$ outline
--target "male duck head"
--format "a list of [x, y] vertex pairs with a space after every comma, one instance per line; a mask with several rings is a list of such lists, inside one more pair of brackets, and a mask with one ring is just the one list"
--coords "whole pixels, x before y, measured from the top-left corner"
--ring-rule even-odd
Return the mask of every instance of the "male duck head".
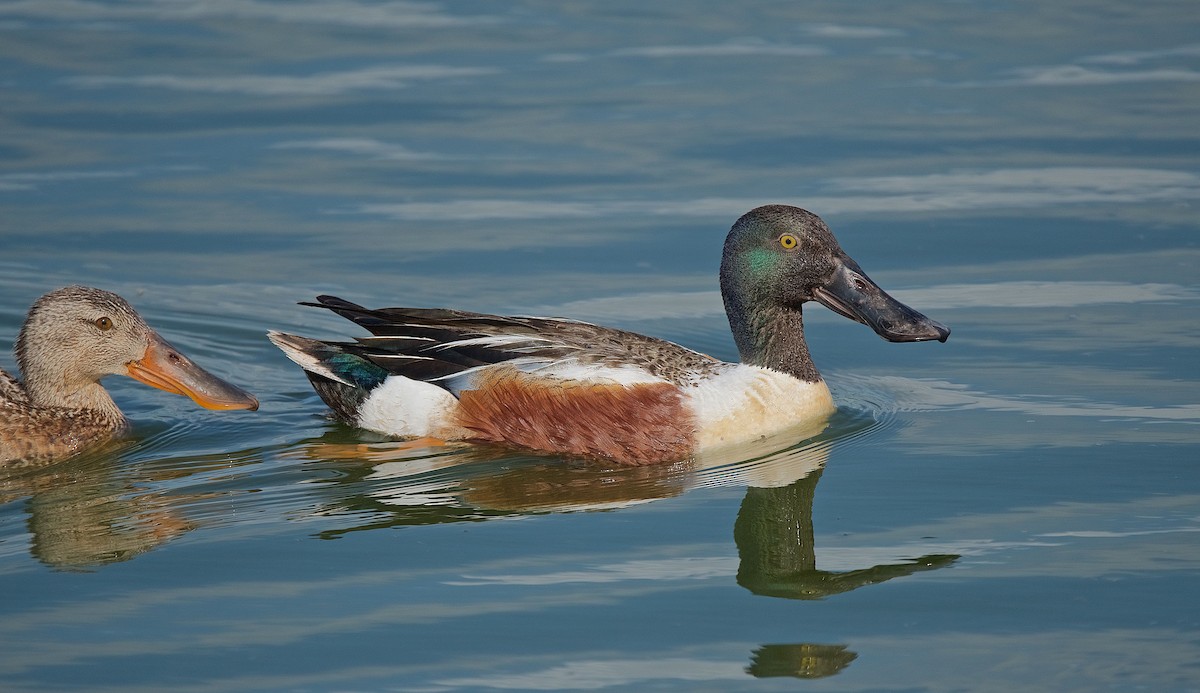
[[99, 383], [107, 375], [126, 375], [155, 388], [189, 397], [201, 406], [210, 409], [256, 409], [259, 403], [252, 395], [200, 368], [149, 327], [128, 302], [113, 293], [83, 286], [70, 286], [49, 293], [38, 299], [30, 310], [18, 337], [15, 351], [30, 401], [37, 406], [85, 409], [116, 410]]
[[821, 218], [803, 209], [784, 205], [768, 205], [751, 210], [735, 222], [726, 239], [720, 273], [721, 288], [731, 328], [743, 362], [786, 372], [806, 380], [820, 380], [803, 339], [801, 304], [815, 300], [844, 316], [868, 326], [885, 339], [895, 342], [946, 340], [951, 330], [889, 296], [843, 251]]

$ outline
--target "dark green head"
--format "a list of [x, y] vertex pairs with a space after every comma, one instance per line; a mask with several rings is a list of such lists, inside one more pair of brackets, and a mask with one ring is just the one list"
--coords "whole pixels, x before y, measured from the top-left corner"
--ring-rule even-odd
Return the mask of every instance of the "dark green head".
[[[814, 300], [851, 319], [864, 324], [889, 341], [946, 341], [949, 329], [895, 300], [874, 283], [843, 250], [820, 217], [800, 208], [783, 205], [768, 205], [751, 210], [735, 222], [726, 239], [720, 273], [722, 294], [733, 333], [744, 362], [781, 369], [812, 380], [815, 375], [802, 336], [800, 317], [802, 303]], [[804, 367], [788, 361], [806, 362]]]

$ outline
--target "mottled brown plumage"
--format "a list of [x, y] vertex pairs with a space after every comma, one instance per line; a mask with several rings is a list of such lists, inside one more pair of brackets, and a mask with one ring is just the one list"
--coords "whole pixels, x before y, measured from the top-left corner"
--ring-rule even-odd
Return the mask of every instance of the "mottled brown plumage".
[[[573, 359], [597, 366], [638, 368], [656, 377], [680, 385], [694, 382], [696, 378], [710, 376], [721, 370], [721, 360], [668, 341], [632, 332], [570, 319], [523, 316], [503, 316], [448, 309], [390, 308], [372, 310], [332, 296], [320, 296], [317, 303], [304, 304], [330, 309], [373, 332], [375, 337], [356, 340], [361, 354], [385, 368], [397, 367], [396, 354], [426, 355], [430, 338], [439, 344], [438, 352], [447, 367], [447, 375], [462, 369], [511, 358], [517, 353], [523, 358], [541, 360]], [[453, 348], [444, 348], [453, 341]]]
[[0, 369], [0, 464], [60, 459], [107, 440], [126, 429], [126, 419], [99, 381], [108, 375], [121, 374], [166, 391], [187, 396], [208, 409], [257, 409], [256, 398], [202, 370], [150, 328], [129, 304], [116, 294], [88, 287], [71, 286], [45, 294], [31, 307], [16, 342], [15, 351], [23, 382]]

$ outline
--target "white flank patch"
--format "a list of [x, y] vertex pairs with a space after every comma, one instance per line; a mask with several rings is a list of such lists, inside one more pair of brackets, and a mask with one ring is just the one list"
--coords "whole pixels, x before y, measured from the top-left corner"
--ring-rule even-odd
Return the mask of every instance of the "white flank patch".
[[773, 370], [738, 363], [714, 377], [682, 389], [689, 406], [696, 415], [698, 449], [755, 439], [805, 421], [827, 416], [834, 411], [832, 397], [825, 382], [810, 383]]
[[447, 391], [435, 385], [398, 376], [389, 376], [383, 384], [373, 390], [360, 409], [357, 424], [362, 428], [390, 435], [408, 437], [439, 436], [450, 424], [452, 414], [457, 405], [457, 399]]

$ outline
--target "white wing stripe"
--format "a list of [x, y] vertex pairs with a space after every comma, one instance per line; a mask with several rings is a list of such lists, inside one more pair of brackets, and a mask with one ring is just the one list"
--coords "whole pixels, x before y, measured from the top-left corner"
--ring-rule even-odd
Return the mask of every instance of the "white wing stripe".
[[503, 347], [520, 344], [537, 343], [551, 343], [550, 339], [529, 335], [495, 335], [470, 338], [446, 342], [430, 348], [430, 350], [442, 350], [465, 346], [476, 346]]

